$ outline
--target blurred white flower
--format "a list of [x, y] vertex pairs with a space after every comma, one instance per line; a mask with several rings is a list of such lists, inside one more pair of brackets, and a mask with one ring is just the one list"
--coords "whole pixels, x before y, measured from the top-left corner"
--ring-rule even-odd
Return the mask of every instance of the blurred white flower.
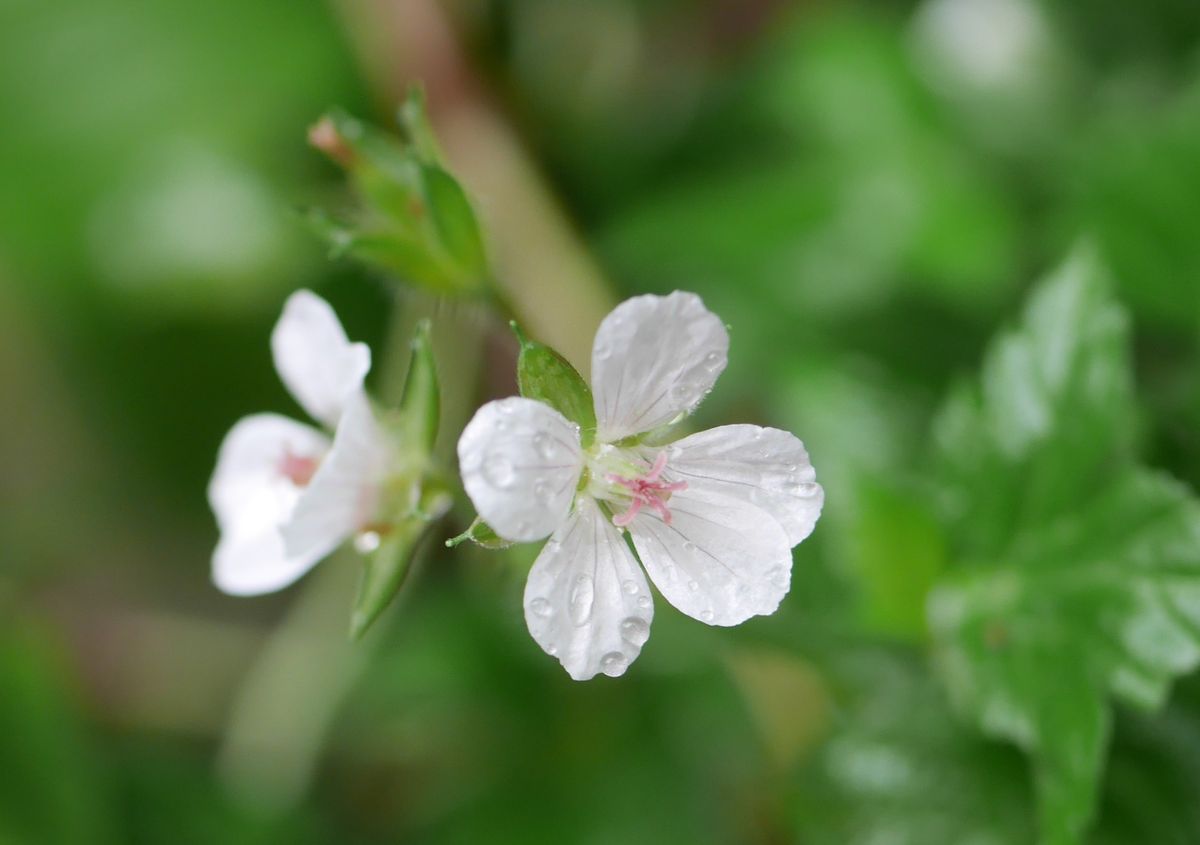
[[303, 408], [328, 429], [337, 429], [332, 440], [321, 430], [275, 414], [257, 414], [243, 418], [231, 430], [221, 446], [208, 494], [221, 534], [213, 559], [213, 580], [222, 591], [238, 595], [262, 594], [287, 587], [352, 535], [364, 529], [373, 513], [390, 452], [362, 387], [370, 365], [370, 350], [362, 343], [350, 343], [330, 305], [312, 292], [298, 291], [289, 298], [270, 340], [279, 377]]
[[729, 341], [725, 328], [695, 294], [677, 292], [665, 297], [646, 295], [626, 301], [605, 318], [594, 340], [592, 367], [597, 437], [585, 450], [578, 426], [547, 405], [524, 397], [494, 401], [480, 408], [461, 436], [457, 449], [465, 488], [479, 513], [498, 535], [511, 541], [531, 541], [551, 536], [530, 571], [524, 597], [526, 622], [535, 640], [577, 680], [623, 673], [648, 639], [653, 607], [648, 584], [621, 531], [627, 530], [646, 572], [667, 601], [686, 614], [711, 625], [729, 626], [775, 611], [790, 586], [793, 547], [811, 534], [824, 499], [803, 443], [786, 431], [749, 425], [722, 426], [664, 445], [652, 445], [644, 435], [664, 428], [695, 409], [726, 366]]

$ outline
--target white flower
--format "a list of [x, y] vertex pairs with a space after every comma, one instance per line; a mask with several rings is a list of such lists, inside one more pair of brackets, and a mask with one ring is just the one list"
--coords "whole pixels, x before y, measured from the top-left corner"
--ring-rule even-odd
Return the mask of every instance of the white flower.
[[352, 535], [368, 527], [391, 450], [375, 419], [362, 385], [370, 366], [370, 350], [362, 343], [350, 343], [330, 305], [310, 291], [298, 291], [289, 298], [270, 340], [279, 377], [304, 409], [328, 428], [337, 430], [332, 440], [318, 429], [275, 414], [258, 414], [243, 418], [232, 428], [221, 446], [208, 494], [221, 534], [213, 559], [213, 580], [220, 589], [230, 594], [249, 595], [271, 592], [291, 584]]
[[668, 296], [641, 296], [624, 302], [603, 320], [594, 342], [592, 368], [597, 437], [587, 449], [582, 448], [579, 427], [545, 404], [525, 398], [508, 398], [483, 405], [465, 429], [457, 447], [465, 489], [482, 517], [501, 537], [518, 542], [550, 537], [529, 573], [524, 600], [526, 622], [535, 640], [577, 680], [622, 674], [648, 639], [653, 607], [648, 584], [621, 531], [627, 530], [646, 572], [667, 601], [686, 614], [712, 625], [730, 626], [775, 611], [790, 585], [793, 547], [811, 534], [824, 500], [803, 443], [786, 431], [749, 425], [722, 426], [664, 445], [652, 445], [643, 435], [663, 428], [694, 409], [726, 366], [729, 341], [725, 327], [694, 294], [675, 292]]

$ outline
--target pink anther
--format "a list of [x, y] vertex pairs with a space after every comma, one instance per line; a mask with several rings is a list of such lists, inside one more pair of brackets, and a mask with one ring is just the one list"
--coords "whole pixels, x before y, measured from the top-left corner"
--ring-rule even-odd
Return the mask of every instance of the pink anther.
[[649, 471], [646, 475], [632, 479], [609, 473], [607, 480], [626, 488], [632, 496], [628, 509], [624, 512], [613, 517], [613, 523], [619, 527], [626, 527], [645, 505], [656, 511], [665, 524], [671, 524], [672, 516], [667, 504], [672, 493], [687, 490], [687, 482], [668, 483], [659, 480], [667, 462], [666, 451], [659, 453]]
[[279, 473], [298, 487], [304, 487], [310, 482], [318, 467], [319, 461], [315, 458], [295, 454], [289, 448], [285, 448], [284, 453], [279, 462], [278, 469]]

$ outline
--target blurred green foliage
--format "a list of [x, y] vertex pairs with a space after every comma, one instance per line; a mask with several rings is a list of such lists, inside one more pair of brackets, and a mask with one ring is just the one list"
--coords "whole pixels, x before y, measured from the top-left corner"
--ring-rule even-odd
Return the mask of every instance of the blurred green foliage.
[[[777, 615], [730, 630], [707, 630], [661, 606], [648, 647], [624, 679], [574, 685], [527, 637], [518, 600], [529, 550], [432, 549], [390, 623], [363, 647], [366, 666], [324, 736], [315, 779], [298, 806], [267, 808], [221, 779], [214, 762], [251, 659], [292, 608], [294, 594], [250, 601], [222, 598], [207, 582], [214, 531], [202, 494], [223, 431], [250, 410], [291, 410], [272, 373], [266, 338], [286, 292], [306, 284], [330, 298], [351, 335], [381, 349], [393, 289], [348, 262], [327, 262], [294, 207], [349, 207], [337, 170], [304, 145], [306, 127], [333, 105], [393, 126], [395, 103], [373, 104], [344, 28], [347, 6], [304, 0], [10, 1], [0, 6], [0, 461], [0, 760], [0, 842], [22, 843], [196, 842], [851, 843], [1200, 842], [1200, 694], [1196, 674], [1194, 486], [1200, 481], [1200, 14], [1189, 1], [941, 0], [808, 4], [644, 0], [459, 0], [445, 5], [476, 72], [530, 145], [621, 294], [693, 289], [732, 327], [731, 363], [696, 424], [751, 420], [798, 432], [829, 495], [817, 533], [797, 550], [792, 592]], [[494, 342], [485, 382], [512, 393], [513, 352]], [[1091, 255], [1049, 276], [1083, 237]], [[481, 218], [506, 213], [480, 197]]]

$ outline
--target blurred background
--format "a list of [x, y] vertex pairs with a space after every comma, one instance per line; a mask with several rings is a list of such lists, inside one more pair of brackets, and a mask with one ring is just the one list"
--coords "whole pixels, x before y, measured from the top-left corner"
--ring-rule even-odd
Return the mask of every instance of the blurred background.
[[[1084, 234], [1098, 245], [1133, 316], [1143, 454], [1190, 484], [1200, 484], [1200, 9], [1193, 0], [941, 0], [872, 2], [716, 0], [0, 0], [0, 796], [0, 843], [864, 843], [1022, 843], [1034, 839], [1029, 765], [1017, 752], [958, 724], [926, 666], [925, 593], [946, 562], [945, 537], [909, 493], [926, 455], [930, 420], [952, 380], [975, 371], [989, 336], [1014, 319], [1027, 288]], [[475, 195], [502, 278], [536, 333], [581, 362], [596, 324], [613, 302], [635, 293], [693, 289], [732, 327], [731, 365], [697, 423], [756, 422], [793, 430], [806, 442], [829, 498], [815, 536], [797, 549], [792, 592], [777, 615], [730, 630], [707, 629], [660, 604], [650, 643], [624, 679], [575, 684], [527, 636], [519, 600], [530, 555], [431, 550], [382, 631], [358, 648], [344, 634], [357, 573], [353, 558], [335, 559], [283, 594], [244, 600], [218, 594], [208, 578], [216, 531], [204, 494], [222, 435], [239, 416], [262, 410], [299, 414], [274, 374], [266, 339], [287, 293], [308, 286], [332, 301], [353, 337], [383, 350], [394, 285], [353, 263], [329, 261], [295, 209], [346, 201], [341, 173], [304, 143], [307, 126], [335, 104], [387, 126], [407, 82], [420, 79], [452, 163]], [[1186, 678], [1159, 720], [1120, 712], [1094, 842], [1200, 843], [1200, 684]], [[496, 325], [483, 331], [483, 377], [457, 385], [464, 405], [511, 391], [513, 345]]]

